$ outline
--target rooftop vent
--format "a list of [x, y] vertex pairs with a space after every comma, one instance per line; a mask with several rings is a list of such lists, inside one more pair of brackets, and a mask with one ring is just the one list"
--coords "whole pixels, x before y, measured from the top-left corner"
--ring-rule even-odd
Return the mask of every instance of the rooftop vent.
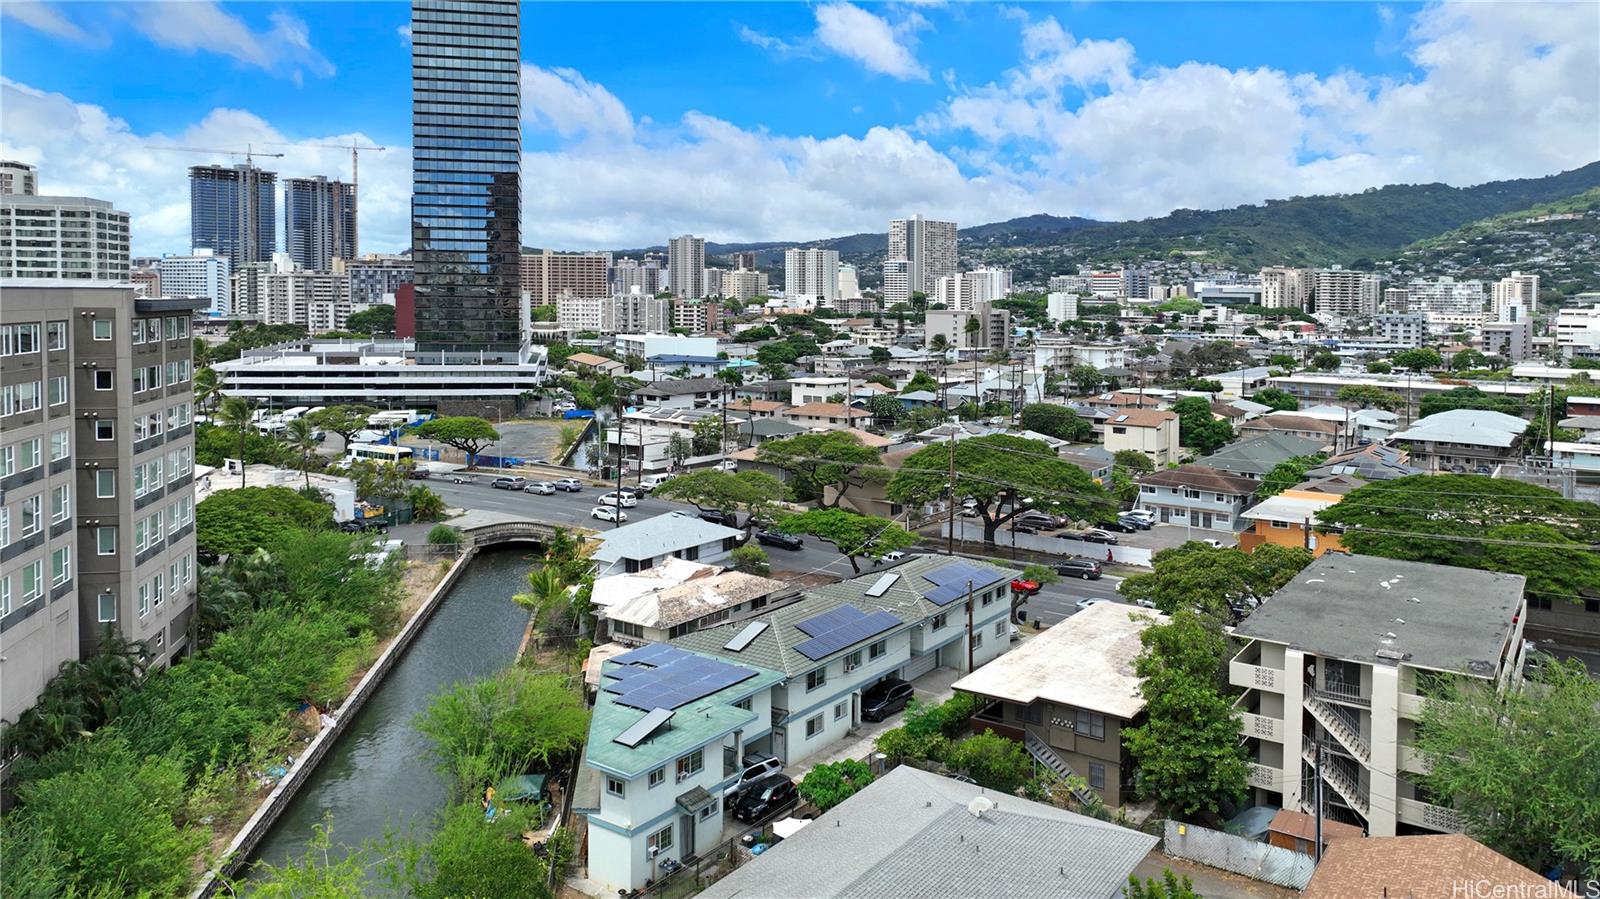
[[967, 805], [967, 809], [972, 816], [976, 818], [981, 818], [984, 812], [991, 810], [995, 807], [995, 803], [991, 800], [983, 796], [976, 796], [970, 800]]

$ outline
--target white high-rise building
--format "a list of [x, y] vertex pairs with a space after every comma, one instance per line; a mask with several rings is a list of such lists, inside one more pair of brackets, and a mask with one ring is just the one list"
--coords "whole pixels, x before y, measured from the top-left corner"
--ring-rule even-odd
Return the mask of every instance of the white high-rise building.
[[38, 191], [37, 171], [35, 166], [20, 162], [9, 160], [0, 160], [0, 195], [37, 195]]
[[299, 270], [287, 253], [277, 252], [270, 263], [252, 263], [233, 275], [229, 314], [260, 319], [263, 324], [294, 324], [304, 326], [312, 334], [333, 330], [343, 330], [349, 315], [355, 311], [351, 299], [351, 281], [347, 274]]
[[639, 292], [633, 292], [611, 298], [610, 320], [606, 322], [601, 330], [613, 333], [657, 333], [667, 331], [673, 326], [672, 313], [674, 302], [667, 297], [657, 297]]
[[702, 273], [702, 286], [703, 290], [702, 297], [722, 297], [723, 277], [727, 272], [723, 269], [716, 267], [706, 267]]
[[614, 260], [611, 269], [612, 289], [614, 293], [629, 293], [635, 290], [650, 294], [660, 292], [662, 288], [662, 272], [659, 262], [655, 259], [636, 260], [628, 258]]
[[1382, 295], [1382, 302], [1380, 308], [1382, 312], [1398, 314], [1406, 313], [1411, 311], [1409, 293], [1405, 288], [1384, 288]]
[[1076, 320], [1079, 315], [1079, 298], [1076, 292], [1060, 291], [1052, 291], [1047, 296], [1047, 315], [1050, 321], [1058, 323], [1064, 321]]
[[1092, 271], [1087, 275], [1090, 293], [1099, 298], [1115, 298], [1124, 296], [1122, 270]]
[[1048, 291], [1053, 292], [1083, 293], [1091, 291], [1090, 278], [1085, 275], [1080, 274], [1076, 275], [1057, 275], [1050, 278], [1048, 284]]
[[705, 268], [705, 240], [689, 235], [684, 235], [670, 239], [668, 247], [668, 268], [667, 272], [669, 287], [674, 296], [682, 298], [699, 298], [705, 296], [704, 272]]
[[726, 298], [749, 302], [757, 297], [768, 295], [769, 279], [766, 273], [749, 268], [722, 272], [722, 282], [721, 295]]
[[221, 316], [234, 314], [231, 301], [231, 273], [229, 259], [207, 248], [193, 249], [191, 255], [183, 256], [171, 255], [163, 257], [158, 263], [162, 295], [177, 298], [204, 297], [207, 301], [208, 315]]
[[1600, 359], [1600, 303], [1590, 307], [1565, 308], [1558, 311], [1551, 330], [1556, 348], [1562, 359], [1569, 361], [1575, 358]]
[[930, 305], [936, 303], [944, 305], [948, 309], [968, 311], [976, 308], [977, 304], [1000, 299], [1008, 295], [1011, 288], [1011, 274], [1009, 270], [990, 268], [941, 277], [937, 282], [934, 293], [929, 295]]
[[1413, 280], [1407, 286], [1408, 300], [1415, 311], [1424, 313], [1435, 328], [1473, 327], [1485, 321], [1486, 294], [1484, 282], [1476, 280], [1459, 281], [1447, 276], [1432, 280]]
[[1262, 305], [1267, 308], [1280, 309], [1301, 309], [1305, 308], [1306, 282], [1306, 272], [1300, 269], [1277, 267], [1262, 268], [1260, 274]]
[[956, 274], [957, 268], [957, 227], [956, 223], [925, 220], [918, 214], [910, 218], [890, 220], [886, 259], [907, 261], [911, 292], [921, 292], [931, 297], [936, 289], [939, 278]]
[[110, 202], [84, 197], [40, 196], [29, 193], [0, 193], [0, 276], [44, 280], [88, 280], [126, 282], [130, 280], [129, 215], [114, 208]]
[[1494, 320], [1506, 321], [1503, 310], [1509, 305], [1518, 304], [1529, 310], [1536, 310], [1539, 290], [1539, 276], [1513, 271], [1510, 275], [1497, 281], [1493, 286], [1492, 301], [1492, 313]]
[[785, 279], [784, 290], [786, 298], [795, 299], [806, 297], [814, 298], [821, 304], [831, 303], [839, 297], [838, 287], [839, 255], [836, 250], [812, 248], [793, 248], [785, 251]]
[[1335, 268], [1310, 271], [1310, 288], [1309, 297], [1316, 312], [1344, 317], [1367, 316], [1376, 313], [1381, 298], [1382, 282], [1378, 275]]
[[888, 309], [899, 303], [910, 304], [912, 290], [911, 277], [911, 265], [908, 260], [891, 258], [884, 261], [882, 269], [882, 289], [881, 294], [884, 307]]
[[837, 286], [837, 296], [842, 299], [855, 299], [860, 297], [861, 293], [857, 271], [854, 265], [842, 263], [838, 267]]

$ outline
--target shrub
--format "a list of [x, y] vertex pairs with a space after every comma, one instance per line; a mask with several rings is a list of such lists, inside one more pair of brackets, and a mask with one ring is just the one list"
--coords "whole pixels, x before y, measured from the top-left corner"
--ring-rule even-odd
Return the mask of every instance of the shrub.
[[430, 529], [426, 536], [426, 543], [443, 546], [448, 545], [458, 546], [462, 541], [462, 534], [459, 529], [445, 524], [437, 524]]
[[835, 763], [818, 765], [806, 774], [798, 788], [801, 797], [825, 812], [838, 805], [871, 783], [874, 778], [868, 766], [859, 760], [846, 759]]
[[758, 576], [768, 576], [771, 572], [768, 554], [759, 546], [752, 543], [734, 549], [730, 555], [732, 566], [735, 570]]
[[997, 735], [990, 731], [985, 732], [953, 745], [946, 761], [951, 767], [964, 771], [982, 786], [1009, 794], [1015, 793], [1032, 775], [1031, 758], [1018, 742]]
[[414, 485], [407, 491], [407, 500], [412, 507], [414, 521], [436, 521], [444, 517], [446, 506], [441, 496], [424, 485]]

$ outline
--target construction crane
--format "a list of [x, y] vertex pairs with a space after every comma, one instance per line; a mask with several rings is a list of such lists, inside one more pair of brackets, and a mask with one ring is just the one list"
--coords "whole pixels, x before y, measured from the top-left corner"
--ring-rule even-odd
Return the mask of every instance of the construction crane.
[[[252, 202], [241, 202], [238, 207], [240, 217], [237, 240], [244, 244], [244, 251], [239, 258], [244, 262], [262, 261], [257, 259], [259, 244], [259, 225], [256, 204]], [[239, 150], [147, 143], [144, 147], [154, 150], [225, 155], [234, 157], [243, 156], [247, 167], [253, 170], [253, 157], [283, 158], [285, 153], [256, 152], [249, 143], [241, 154]], [[254, 196], [255, 180], [253, 174], [247, 183], [241, 185], [245, 196]]]
[[352, 163], [351, 174], [351, 185], [352, 191], [351, 212], [354, 232], [350, 258], [355, 258], [359, 244], [359, 178], [358, 173], [359, 151], [385, 152], [387, 148], [383, 146], [371, 145], [361, 145], [353, 140], [347, 145], [341, 144], [305, 143], [269, 143], [264, 145], [270, 146], [299, 147], [325, 149], [349, 149]]

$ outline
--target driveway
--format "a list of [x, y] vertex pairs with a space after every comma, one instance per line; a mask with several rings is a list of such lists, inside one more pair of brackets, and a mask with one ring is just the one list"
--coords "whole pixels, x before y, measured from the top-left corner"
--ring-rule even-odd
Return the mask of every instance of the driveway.
[[1228, 546], [1236, 545], [1238, 536], [1234, 532], [1188, 527], [1183, 525], [1167, 524], [1158, 524], [1149, 530], [1128, 534], [1118, 534], [1119, 544], [1159, 550], [1178, 546], [1190, 540], [1216, 539]]
[[[787, 767], [784, 772], [798, 783], [812, 768], [821, 764], [838, 762], [847, 759], [864, 759], [875, 751], [874, 742], [879, 733], [902, 725], [904, 716], [903, 711], [881, 722], [863, 722], [843, 739], [824, 751], [816, 754], [797, 764]], [[962, 676], [955, 669], [940, 667], [912, 682], [915, 692], [915, 699], [922, 704], [938, 704], [953, 696], [952, 685]]]

